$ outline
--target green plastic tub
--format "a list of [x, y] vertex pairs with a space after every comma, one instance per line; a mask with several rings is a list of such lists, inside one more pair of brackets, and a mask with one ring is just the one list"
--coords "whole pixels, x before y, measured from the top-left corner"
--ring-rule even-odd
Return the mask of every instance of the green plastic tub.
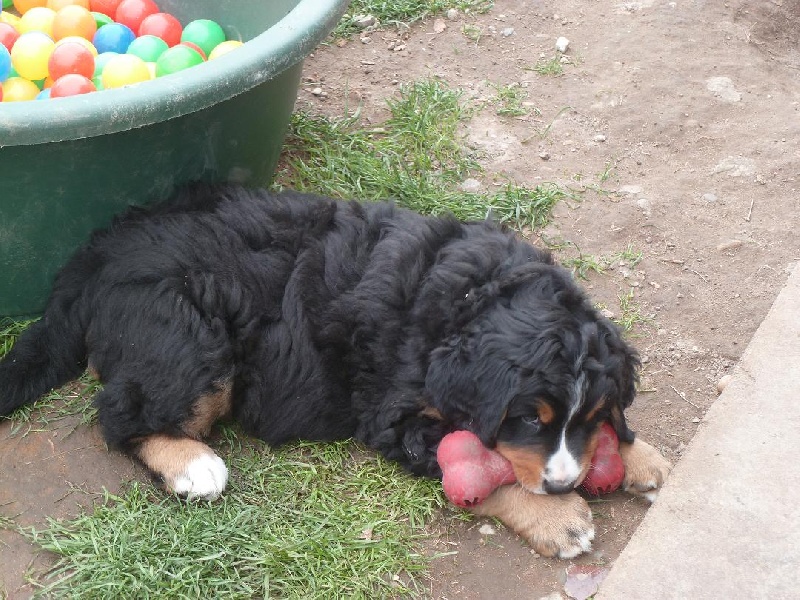
[[185, 24], [196, 18], [209, 18], [221, 23], [229, 39], [239, 39], [248, 43], [225, 56], [182, 72], [132, 87], [49, 101], [0, 103], [0, 316], [35, 316], [43, 310], [54, 276], [74, 250], [86, 241], [91, 230], [108, 224], [113, 215], [132, 205], [143, 204], [170, 194], [177, 187], [191, 180], [235, 181], [251, 185], [266, 185], [273, 175], [297, 93], [304, 58], [330, 33], [347, 7], [348, 0], [158, 0], [160, 9], [175, 15]]

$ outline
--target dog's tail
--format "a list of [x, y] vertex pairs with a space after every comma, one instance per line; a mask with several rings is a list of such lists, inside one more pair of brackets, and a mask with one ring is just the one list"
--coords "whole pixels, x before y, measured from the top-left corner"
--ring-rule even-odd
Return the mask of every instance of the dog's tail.
[[91, 250], [83, 249], [77, 253], [58, 275], [54, 292], [49, 300], [43, 316], [24, 331], [0, 363], [0, 416], [8, 415], [17, 408], [33, 402], [50, 390], [78, 377], [86, 367], [86, 355], [85, 330], [87, 323], [83, 292], [96, 268], [93, 263]]

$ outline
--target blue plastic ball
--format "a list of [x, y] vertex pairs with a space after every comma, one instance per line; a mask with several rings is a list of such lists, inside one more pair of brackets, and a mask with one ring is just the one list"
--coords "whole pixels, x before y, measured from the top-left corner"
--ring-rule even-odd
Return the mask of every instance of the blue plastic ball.
[[5, 81], [10, 76], [11, 70], [11, 59], [10, 54], [7, 48], [2, 44], [0, 44], [0, 82]]
[[111, 52], [122, 54], [126, 53], [127, 49], [136, 37], [133, 31], [128, 27], [119, 23], [110, 23], [99, 28], [95, 34], [92, 41], [98, 53]]

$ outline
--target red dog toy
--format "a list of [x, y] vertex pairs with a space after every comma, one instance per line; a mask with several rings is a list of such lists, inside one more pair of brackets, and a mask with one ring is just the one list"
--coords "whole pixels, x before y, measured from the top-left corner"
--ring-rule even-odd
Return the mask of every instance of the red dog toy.
[[[444, 491], [449, 500], [460, 507], [470, 507], [481, 503], [499, 486], [516, 482], [511, 463], [497, 452], [486, 448], [474, 433], [467, 431], [455, 431], [445, 436], [441, 441], [437, 451], [437, 459], [443, 473], [442, 482]], [[597, 495], [609, 493], [617, 489], [624, 479], [624, 466], [618, 451], [619, 442], [616, 433], [610, 424], [604, 422], [599, 432], [597, 448], [592, 458], [589, 472], [580, 486], [591, 495]]]
[[463, 430], [450, 433], [441, 440], [437, 452], [437, 460], [443, 472], [442, 482], [444, 491], [449, 500], [460, 507], [469, 507], [482, 503], [498, 486], [514, 483], [516, 479], [510, 462], [498, 453], [485, 447], [477, 436], [471, 432]]
[[619, 440], [615, 430], [609, 423], [604, 422], [601, 426], [598, 436], [598, 444], [590, 463], [590, 470], [580, 486], [591, 495], [597, 496], [610, 493], [616, 490], [624, 480], [625, 470], [619, 451]]

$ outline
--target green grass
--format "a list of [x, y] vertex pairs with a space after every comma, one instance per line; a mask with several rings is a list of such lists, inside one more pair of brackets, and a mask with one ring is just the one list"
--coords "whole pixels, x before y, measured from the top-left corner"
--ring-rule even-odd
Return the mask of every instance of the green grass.
[[529, 111], [522, 104], [529, 94], [518, 84], [513, 83], [508, 85], [494, 84], [489, 84], [495, 89], [496, 94], [490, 101], [495, 107], [496, 114], [500, 116], [515, 117], [527, 115]]
[[425, 569], [428, 559], [417, 548], [426, 521], [444, 501], [438, 483], [405, 475], [399, 468], [371, 455], [365, 459], [355, 443], [299, 444], [276, 452], [257, 442], [242, 446], [237, 436], [227, 431], [218, 449], [233, 468], [228, 492], [216, 503], [188, 503], [165, 497], [148, 485], [133, 483], [119, 496], [106, 495], [94, 509], [70, 521], [49, 521], [47, 528], [25, 532], [35, 543], [59, 556], [56, 564], [39, 582], [41, 596], [85, 598], [267, 598], [377, 598], [418, 594], [414, 576]]
[[472, 110], [461, 101], [461, 93], [432, 78], [402, 86], [398, 97], [387, 101], [391, 116], [379, 126], [361, 126], [358, 113], [335, 119], [297, 111], [293, 116], [282, 159], [283, 166], [276, 178], [277, 185], [316, 192], [336, 197], [369, 200], [394, 199], [398, 204], [425, 214], [451, 213], [464, 220], [484, 219], [489, 215], [518, 229], [541, 227], [549, 221], [552, 207], [568, 193], [554, 184], [543, 184], [533, 188], [507, 183], [490, 193], [467, 193], [459, 190], [458, 184], [469, 176], [479, 175], [482, 171], [478, 163], [460, 142], [459, 125], [470, 117]]
[[548, 59], [540, 59], [533, 67], [526, 67], [523, 69], [535, 72], [540, 75], [547, 76], [559, 76], [563, 74], [564, 68], [559, 56]]
[[337, 37], [347, 37], [361, 30], [354, 22], [354, 18], [359, 15], [374, 15], [381, 26], [406, 26], [435, 14], [441, 13], [451, 8], [477, 13], [487, 12], [494, 4], [493, 0], [352, 0], [346, 13], [333, 33]]
[[653, 319], [642, 314], [639, 306], [635, 301], [635, 292], [633, 287], [628, 292], [619, 296], [619, 305], [622, 312], [618, 318], [613, 319], [626, 334], [632, 332], [636, 326], [651, 323]]

